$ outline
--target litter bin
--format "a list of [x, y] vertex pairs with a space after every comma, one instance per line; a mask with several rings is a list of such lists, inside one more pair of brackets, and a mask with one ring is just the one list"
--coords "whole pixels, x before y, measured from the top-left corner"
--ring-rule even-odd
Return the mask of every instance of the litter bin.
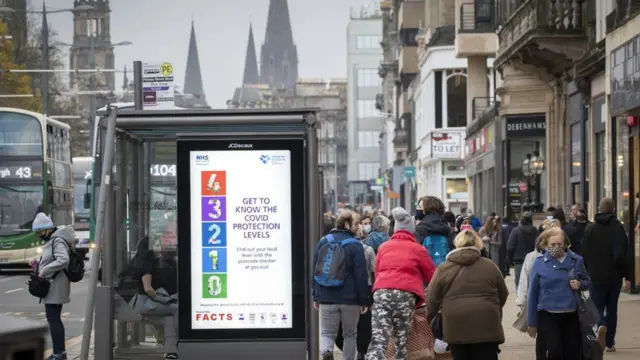
[[0, 353], [0, 360], [40, 360], [44, 359], [45, 345], [45, 337], [48, 332], [48, 328], [46, 324], [40, 322], [20, 319], [8, 315], [0, 314]]

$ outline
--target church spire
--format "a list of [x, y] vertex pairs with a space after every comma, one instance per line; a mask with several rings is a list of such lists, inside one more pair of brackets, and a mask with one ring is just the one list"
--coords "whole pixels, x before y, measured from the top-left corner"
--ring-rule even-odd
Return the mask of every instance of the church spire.
[[267, 23], [264, 41], [261, 50], [261, 67], [260, 71], [261, 83], [267, 84], [273, 89], [294, 89], [298, 75], [298, 66], [297, 49], [294, 42], [287, 0], [270, 0]]
[[183, 93], [187, 94], [191, 94], [199, 98], [203, 102], [205, 102], [205, 96], [204, 92], [198, 53], [194, 22], [192, 21], [186, 68], [185, 81], [183, 89]]
[[127, 91], [129, 87], [129, 83], [127, 71], [127, 66], [125, 63], [124, 68], [123, 82], [122, 86], [123, 92], [127, 92]]
[[244, 70], [243, 77], [243, 85], [252, 84], [258, 84], [260, 80], [258, 69], [257, 58], [254, 38], [253, 31], [251, 23], [250, 25], [247, 45]]

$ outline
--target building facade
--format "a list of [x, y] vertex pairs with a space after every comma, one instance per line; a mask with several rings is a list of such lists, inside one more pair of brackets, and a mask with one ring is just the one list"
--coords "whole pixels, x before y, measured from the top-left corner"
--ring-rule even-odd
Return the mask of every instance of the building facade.
[[[356, 14], [352, 13], [347, 29], [347, 97], [348, 103], [347, 110], [348, 160], [347, 179], [352, 185], [350, 192], [350, 203], [379, 205], [382, 188], [375, 184], [375, 180], [381, 177], [380, 168], [381, 159], [380, 144], [380, 131], [384, 127], [386, 116], [376, 109], [376, 96], [381, 92], [382, 86], [378, 71], [383, 55], [381, 44], [382, 40], [382, 15], [378, 9], [367, 11], [363, 10]], [[374, 185], [373, 189], [369, 186], [369, 182]]]

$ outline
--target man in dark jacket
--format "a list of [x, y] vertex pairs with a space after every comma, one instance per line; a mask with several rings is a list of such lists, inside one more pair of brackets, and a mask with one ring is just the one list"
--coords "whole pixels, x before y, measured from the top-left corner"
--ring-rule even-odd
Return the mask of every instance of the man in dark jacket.
[[509, 239], [510, 235], [513, 230], [517, 225], [510, 221], [508, 217], [503, 217], [501, 226], [502, 238], [503, 240], [500, 245], [500, 254], [499, 256], [501, 264], [501, 270], [505, 277], [510, 275], [510, 268], [507, 257], [507, 243]]
[[522, 268], [526, 255], [535, 250], [535, 243], [539, 233], [537, 229], [533, 226], [531, 213], [527, 212], [523, 212], [520, 223], [510, 234], [507, 248], [509, 264], [513, 264], [515, 271], [515, 279], [516, 289], [517, 289]]
[[587, 214], [585, 209], [579, 209], [575, 214], [574, 219], [565, 227], [569, 230], [566, 232], [570, 239], [571, 243], [571, 250], [577, 254], [582, 255], [582, 244], [586, 228], [592, 223], [587, 220]]
[[616, 218], [614, 201], [610, 198], [603, 198], [599, 204], [599, 212], [595, 217], [595, 223], [586, 228], [582, 246], [582, 254], [587, 271], [592, 281], [592, 285], [590, 289], [590, 295], [599, 311], [601, 317], [598, 330], [598, 339], [601, 345], [606, 345], [607, 351], [615, 351], [615, 340], [617, 321], [618, 300], [621, 290], [622, 279], [627, 276], [627, 255], [628, 239], [622, 223]]

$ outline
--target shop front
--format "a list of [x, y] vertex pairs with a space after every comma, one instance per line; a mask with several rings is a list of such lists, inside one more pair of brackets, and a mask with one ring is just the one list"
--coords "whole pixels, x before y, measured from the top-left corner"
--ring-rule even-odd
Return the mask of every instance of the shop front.
[[502, 154], [501, 163], [504, 170], [502, 187], [503, 191], [502, 196], [505, 206], [505, 212], [508, 217], [514, 220], [521, 211], [543, 212], [547, 191], [546, 179], [543, 175], [545, 167], [546, 135], [546, 114], [522, 114], [520, 115], [507, 115], [501, 119], [502, 139]]
[[501, 214], [503, 205], [500, 195], [500, 177], [501, 171], [499, 167], [500, 162], [501, 150], [495, 146], [498, 140], [496, 139], [495, 122], [490, 122], [472, 135], [466, 139], [465, 154], [465, 166], [468, 182], [468, 187], [472, 195], [471, 207], [477, 215], [483, 219], [493, 212]]
[[640, 75], [640, 35], [635, 37], [611, 51], [609, 55], [610, 61], [609, 77], [610, 81], [610, 105], [613, 128], [611, 133], [612, 155], [614, 153], [612, 175], [612, 192], [617, 208], [619, 218], [623, 223], [630, 239], [634, 239], [629, 252], [631, 260], [635, 269], [633, 278], [634, 290], [640, 291], [640, 233], [635, 229], [637, 224], [638, 204], [637, 195], [640, 189], [640, 84], [637, 80]]

